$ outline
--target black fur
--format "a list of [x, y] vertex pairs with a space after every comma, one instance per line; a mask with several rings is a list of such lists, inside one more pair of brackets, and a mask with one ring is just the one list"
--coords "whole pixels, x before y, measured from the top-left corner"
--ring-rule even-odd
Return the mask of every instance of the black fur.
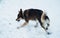
[[29, 21], [28, 18], [31, 20], [33, 20], [40, 19], [43, 12], [42, 10], [34, 9], [28, 9], [24, 11], [24, 19]]

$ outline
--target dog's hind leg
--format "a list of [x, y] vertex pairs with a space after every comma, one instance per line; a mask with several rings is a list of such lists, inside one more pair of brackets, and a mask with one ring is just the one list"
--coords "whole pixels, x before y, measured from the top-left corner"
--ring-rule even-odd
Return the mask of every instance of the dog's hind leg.
[[48, 25], [47, 28], [45, 28], [43, 22], [42, 24], [41, 20], [39, 20], [40, 23], [42, 28], [45, 30], [48, 35], [51, 34], [51, 33], [47, 31], [48, 29]]
[[46, 31], [46, 29], [40, 19], [38, 19], [39, 22], [42, 28]]
[[48, 30], [49, 24], [47, 24], [46, 30]]

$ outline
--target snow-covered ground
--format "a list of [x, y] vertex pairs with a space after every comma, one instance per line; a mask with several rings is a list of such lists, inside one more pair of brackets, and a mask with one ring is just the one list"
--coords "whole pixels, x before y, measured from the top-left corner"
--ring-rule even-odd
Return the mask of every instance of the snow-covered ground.
[[[60, 0], [0, 0], [0, 38], [60, 38], [60, 16], [59, 18], [60, 14], [59, 11], [60, 13]], [[21, 7], [23, 10], [31, 8], [35, 8], [45, 10], [46, 11], [48, 16], [49, 16], [50, 20], [50, 25], [49, 30], [52, 34], [51, 35], [47, 35], [45, 31], [42, 29], [40, 25], [37, 25], [39, 26], [35, 28], [34, 25], [37, 23], [34, 21], [30, 21], [28, 25], [27, 23], [27, 26], [23, 27], [24, 28], [17, 29], [17, 27], [23, 24], [24, 20], [22, 20], [19, 22], [16, 21], [17, 16], [18, 12], [18, 11]]]

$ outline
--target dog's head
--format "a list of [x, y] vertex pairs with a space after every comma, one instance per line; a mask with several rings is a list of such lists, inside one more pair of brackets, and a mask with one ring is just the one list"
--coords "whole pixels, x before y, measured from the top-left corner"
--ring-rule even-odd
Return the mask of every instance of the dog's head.
[[19, 14], [18, 13], [16, 21], [20, 21], [21, 18], [23, 18], [22, 11], [22, 9], [20, 9]]

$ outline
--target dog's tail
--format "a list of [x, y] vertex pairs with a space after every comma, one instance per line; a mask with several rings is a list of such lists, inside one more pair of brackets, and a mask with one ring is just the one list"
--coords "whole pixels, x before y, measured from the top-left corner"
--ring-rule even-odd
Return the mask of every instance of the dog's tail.
[[50, 22], [49, 16], [48, 18], [46, 11], [43, 11], [42, 15], [41, 16], [41, 21], [44, 22], [47, 18]]
[[41, 22], [44, 23], [45, 19], [44, 18], [46, 14], [44, 10], [41, 16]]

